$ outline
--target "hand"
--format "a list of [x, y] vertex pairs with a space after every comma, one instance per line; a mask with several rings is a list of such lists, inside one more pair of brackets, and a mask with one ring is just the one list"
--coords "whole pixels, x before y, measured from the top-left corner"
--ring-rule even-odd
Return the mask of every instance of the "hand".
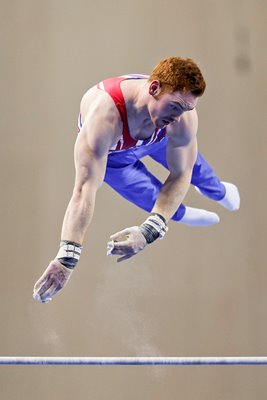
[[117, 262], [123, 261], [135, 255], [145, 248], [147, 244], [146, 240], [144, 236], [141, 232], [138, 226], [127, 228], [115, 234], [110, 236], [111, 241], [108, 242], [107, 247], [107, 255], [123, 255], [119, 259], [118, 257]]
[[66, 285], [73, 271], [64, 266], [56, 259], [51, 261], [49, 265], [41, 277], [36, 283], [34, 287], [33, 296], [34, 299], [39, 301], [43, 303], [46, 303], [53, 299], [51, 298]]

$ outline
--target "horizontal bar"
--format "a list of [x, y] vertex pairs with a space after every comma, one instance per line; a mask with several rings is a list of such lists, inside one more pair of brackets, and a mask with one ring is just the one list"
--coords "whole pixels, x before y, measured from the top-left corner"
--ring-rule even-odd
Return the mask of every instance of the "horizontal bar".
[[0, 357], [0, 365], [170, 365], [245, 365], [267, 365], [267, 357], [16, 357]]

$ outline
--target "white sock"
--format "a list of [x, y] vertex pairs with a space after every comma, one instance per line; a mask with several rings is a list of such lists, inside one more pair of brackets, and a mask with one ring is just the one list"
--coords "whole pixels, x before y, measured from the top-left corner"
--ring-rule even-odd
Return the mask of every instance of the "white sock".
[[[221, 182], [225, 187], [226, 188], [226, 192], [224, 198], [218, 201], [215, 200], [216, 202], [224, 207], [230, 211], [236, 211], [239, 209], [240, 205], [240, 197], [239, 192], [237, 186], [231, 183], [225, 182]], [[205, 196], [198, 187], [195, 187], [196, 191], [202, 195]]]
[[193, 226], [208, 226], [213, 225], [219, 223], [220, 219], [218, 215], [216, 213], [210, 212], [206, 210], [188, 207], [186, 207], [185, 213], [182, 219], [178, 222], [186, 225]]
[[239, 209], [240, 205], [240, 197], [238, 189], [234, 184], [226, 182], [222, 182], [226, 189], [226, 193], [223, 199], [222, 199], [217, 202], [230, 211], [236, 211]]

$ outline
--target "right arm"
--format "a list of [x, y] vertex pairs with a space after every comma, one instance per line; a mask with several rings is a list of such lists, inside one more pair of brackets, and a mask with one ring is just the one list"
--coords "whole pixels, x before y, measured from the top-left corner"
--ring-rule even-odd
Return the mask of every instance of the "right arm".
[[[76, 174], [73, 192], [64, 217], [61, 236], [61, 241], [74, 242], [78, 247], [82, 245], [87, 230], [93, 216], [96, 194], [103, 181], [106, 167], [108, 152], [110, 148], [116, 139], [119, 130], [116, 125], [116, 118], [112, 114], [108, 112], [104, 115], [96, 110], [88, 114], [76, 141], [74, 153]], [[42, 302], [47, 302], [60, 290], [65, 286], [69, 279], [73, 269], [61, 264], [63, 259], [59, 256], [61, 249], [56, 258], [49, 265], [42, 276], [35, 284], [33, 298]]]
[[66, 211], [62, 227], [61, 240], [67, 240], [75, 242], [81, 245], [83, 244], [85, 234], [93, 216], [96, 193], [103, 181], [106, 167], [108, 149], [109, 149], [108, 143], [100, 139], [94, 141], [98, 141], [92, 145], [88, 139], [88, 129], [85, 124], [78, 136], [75, 146], [75, 166], [76, 172], [75, 183], [72, 196]]

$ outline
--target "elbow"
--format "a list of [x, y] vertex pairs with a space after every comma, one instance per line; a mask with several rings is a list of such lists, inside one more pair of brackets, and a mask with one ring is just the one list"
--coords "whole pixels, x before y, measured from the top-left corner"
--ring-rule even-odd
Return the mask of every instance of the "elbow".
[[95, 196], [97, 189], [92, 183], [89, 183], [89, 181], [86, 181], [75, 185], [73, 191], [72, 196], [72, 200], [75, 202], [79, 202], [85, 199], [86, 198], [93, 196]]
[[193, 168], [187, 168], [182, 170], [181, 170], [178, 172], [170, 172], [169, 179], [175, 181], [191, 181], [192, 173]]
[[73, 201], [78, 203], [82, 198], [83, 192], [82, 187], [78, 188], [74, 188], [72, 195], [72, 199]]

